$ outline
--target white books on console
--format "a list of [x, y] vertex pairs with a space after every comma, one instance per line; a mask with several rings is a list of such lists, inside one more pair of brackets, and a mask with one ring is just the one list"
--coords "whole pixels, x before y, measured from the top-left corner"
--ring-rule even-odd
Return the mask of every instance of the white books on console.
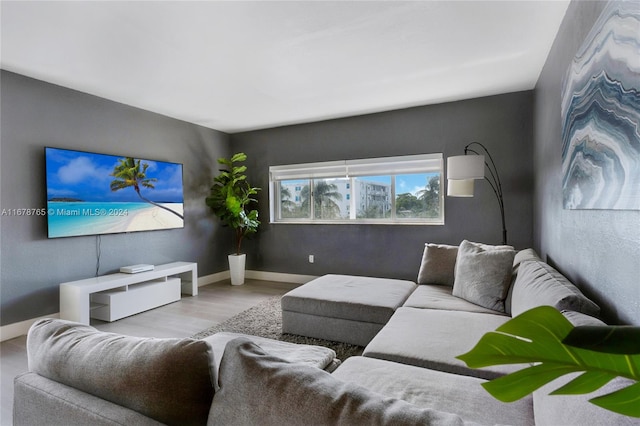
[[124, 266], [120, 268], [120, 272], [134, 274], [132, 273], [137, 273], [154, 270], [154, 265], [148, 264], [135, 264], [137, 265]]

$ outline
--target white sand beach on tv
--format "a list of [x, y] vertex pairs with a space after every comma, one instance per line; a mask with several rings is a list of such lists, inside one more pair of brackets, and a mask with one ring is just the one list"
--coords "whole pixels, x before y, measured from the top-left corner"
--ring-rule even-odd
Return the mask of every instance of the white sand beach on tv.
[[[124, 230], [121, 223], [116, 230], [112, 230], [112, 232], [128, 232], [150, 230], [179, 228], [183, 226], [183, 219], [168, 211], [157, 206], [150, 205], [150, 207], [137, 210], [130, 213], [128, 217], [128, 221], [124, 224]], [[183, 205], [176, 203], [161, 204], [183, 216]]]

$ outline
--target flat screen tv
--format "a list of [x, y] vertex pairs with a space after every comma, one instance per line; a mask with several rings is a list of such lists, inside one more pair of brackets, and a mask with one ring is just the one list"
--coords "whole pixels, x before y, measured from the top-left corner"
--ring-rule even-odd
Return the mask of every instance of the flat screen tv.
[[120, 156], [45, 147], [48, 237], [52, 238], [172, 229], [184, 227], [183, 210], [183, 185], [182, 164]]

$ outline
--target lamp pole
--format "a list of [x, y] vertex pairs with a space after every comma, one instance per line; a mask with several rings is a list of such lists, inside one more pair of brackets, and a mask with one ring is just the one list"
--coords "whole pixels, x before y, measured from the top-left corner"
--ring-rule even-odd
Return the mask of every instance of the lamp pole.
[[465, 155], [472, 153], [478, 155], [482, 155], [470, 147], [477, 145], [479, 147], [485, 152], [490, 162], [485, 161], [485, 167], [490, 171], [490, 176], [485, 175], [484, 177], [491, 187], [497, 199], [499, 205], [502, 224], [502, 244], [507, 244], [507, 233], [505, 219], [503, 195], [501, 183], [496, 166], [491, 155], [485, 146], [478, 142], [472, 142], [465, 146], [464, 151]]

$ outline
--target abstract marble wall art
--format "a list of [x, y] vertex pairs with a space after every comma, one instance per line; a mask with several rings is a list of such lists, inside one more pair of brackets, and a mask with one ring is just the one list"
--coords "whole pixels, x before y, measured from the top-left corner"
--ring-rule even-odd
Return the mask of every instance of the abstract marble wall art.
[[565, 209], [597, 209], [640, 210], [640, 1], [613, 1], [608, 3], [570, 65], [563, 83], [562, 94], [562, 142], [563, 204]]

